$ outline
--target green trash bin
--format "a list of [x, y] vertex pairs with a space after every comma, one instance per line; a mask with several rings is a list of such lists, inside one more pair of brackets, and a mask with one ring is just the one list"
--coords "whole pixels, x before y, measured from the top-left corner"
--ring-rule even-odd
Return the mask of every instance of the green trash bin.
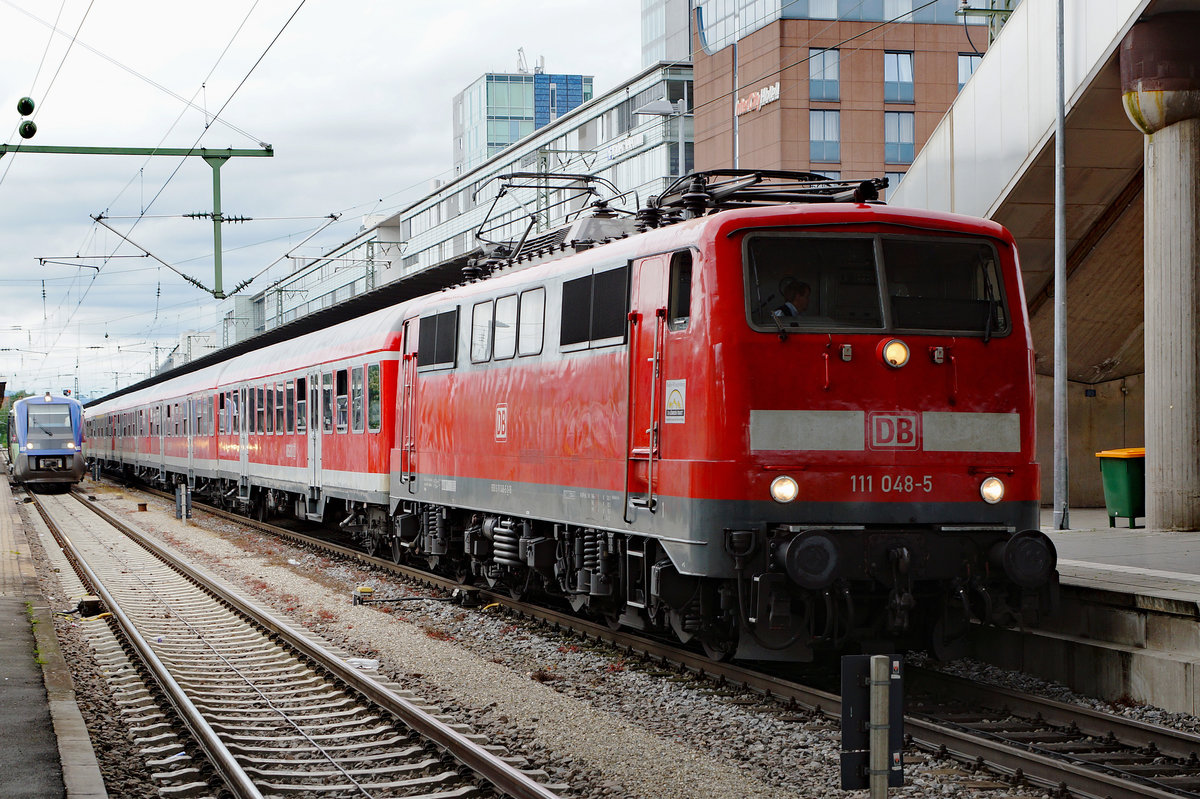
[[1116, 517], [1129, 518], [1129, 528], [1135, 528], [1135, 518], [1145, 516], [1145, 447], [1104, 450], [1095, 454], [1099, 458], [1105, 501], [1110, 527], [1115, 527]]

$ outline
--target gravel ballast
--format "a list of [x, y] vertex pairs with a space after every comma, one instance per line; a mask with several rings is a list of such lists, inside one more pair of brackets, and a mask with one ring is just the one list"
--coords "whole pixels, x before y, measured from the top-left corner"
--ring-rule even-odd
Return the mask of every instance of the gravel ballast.
[[[354, 655], [380, 661], [379, 670], [447, 714], [545, 769], [553, 782], [568, 784], [571, 797], [803, 797], [863, 795], [838, 790], [840, 725], [832, 719], [791, 711], [746, 692], [723, 691], [707, 680], [658, 671], [605, 647], [546, 632], [532, 623], [514, 620], [496, 609], [467, 609], [432, 596], [367, 567], [340, 562], [198, 511], [191, 523], [175, 520], [173, 504], [151, 498], [146, 513], [135, 510], [146, 498], [110, 486], [87, 484], [99, 505], [190, 559]], [[1033, 797], [1047, 794], [1027, 787], [1006, 786], [953, 762], [908, 753], [907, 786], [889, 791], [893, 797]], [[408, 600], [378, 605], [352, 605], [351, 592], [357, 585], [371, 585], [377, 596]]]

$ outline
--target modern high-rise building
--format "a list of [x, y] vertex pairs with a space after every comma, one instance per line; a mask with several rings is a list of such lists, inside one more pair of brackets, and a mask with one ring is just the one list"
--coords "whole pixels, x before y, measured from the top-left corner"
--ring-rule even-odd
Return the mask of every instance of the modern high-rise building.
[[[697, 168], [759, 168], [810, 171], [841, 179], [887, 175], [897, 184], [985, 52], [988, 44], [988, 14], [961, 16], [961, 0], [937, 0], [931, 3], [909, 0], [696, 0], [696, 42], [694, 53], [695, 160]], [[989, 6], [988, 0], [976, 0], [975, 6]]]
[[546, 74], [540, 66], [530, 72], [486, 73], [453, 99], [454, 175], [462, 175], [514, 143], [593, 98], [593, 77], [581, 75]]
[[692, 34], [690, 0], [641, 0], [642, 66], [647, 67], [660, 62], [691, 62]]

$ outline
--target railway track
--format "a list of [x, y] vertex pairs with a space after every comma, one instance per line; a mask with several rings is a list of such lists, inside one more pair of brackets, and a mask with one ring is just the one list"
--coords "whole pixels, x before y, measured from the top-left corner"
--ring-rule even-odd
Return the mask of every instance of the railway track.
[[[1200, 797], [1200, 737], [1077, 706], [968, 681], [935, 671], [909, 667], [906, 706], [906, 741], [915, 749], [949, 756], [1013, 782], [1042, 788], [1057, 796], [1109, 799]], [[360, 562], [440, 590], [476, 592], [486, 603], [499, 603], [513, 613], [544, 623], [555, 629], [607, 642], [627, 654], [657, 662], [663, 667], [709, 677], [721, 684], [740, 686], [788, 705], [840, 718], [839, 696], [756, 668], [715, 662], [694, 652], [562, 612], [513, 599], [510, 595], [464, 584], [309, 535], [206, 506], [203, 511], [286, 539], [299, 545]], [[151, 491], [169, 500], [172, 495]]]
[[559, 794], [490, 750], [482, 740], [434, 713], [396, 687], [362, 671], [325, 646], [190, 567], [74, 493], [66, 496], [35, 496], [38, 509], [87, 586], [98, 595], [220, 779], [213, 792], [220, 788], [240, 798], [282, 795], [336, 797], [425, 797], [510, 796], [522, 799], [555, 799]]

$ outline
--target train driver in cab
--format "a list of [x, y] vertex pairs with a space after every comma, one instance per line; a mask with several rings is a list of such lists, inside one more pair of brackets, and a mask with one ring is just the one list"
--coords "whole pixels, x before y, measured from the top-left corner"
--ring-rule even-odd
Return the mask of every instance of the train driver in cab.
[[790, 279], [785, 281], [781, 289], [785, 303], [773, 312], [776, 317], [799, 317], [807, 310], [811, 292], [811, 288], [807, 282]]

